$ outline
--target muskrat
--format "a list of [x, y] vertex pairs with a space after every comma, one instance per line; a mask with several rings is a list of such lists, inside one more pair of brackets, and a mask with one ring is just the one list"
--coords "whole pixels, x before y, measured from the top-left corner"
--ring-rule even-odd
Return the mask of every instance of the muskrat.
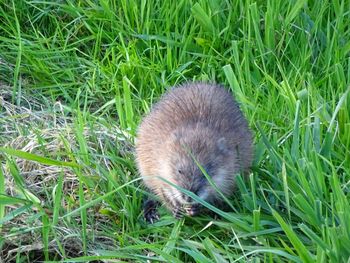
[[[174, 216], [178, 218], [185, 214], [192, 216], [197, 215], [201, 210], [201, 206], [168, 182], [192, 192], [202, 199], [213, 205], [218, 205], [223, 202], [221, 196], [209, 182], [197, 163], [203, 168], [224, 196], [229, 196], [233, 193], [235, 184], [235, 175], [248, 172], [251, 165], [252, 159], [252, 135], [247, 123], [238, 105], [229, 91], [220, 85], [201, 83], [188, 83], [180, 86], [171, 88], [153, 107], [150, 113], [143, 120], [138, 129], [136, 143], [136, 160], [139, 171], [146, 186], [173, 212]], [[152, 200], [145, 205], [145, 217], [148, 222], [159, 218], [154, 207], [156, 202]]]

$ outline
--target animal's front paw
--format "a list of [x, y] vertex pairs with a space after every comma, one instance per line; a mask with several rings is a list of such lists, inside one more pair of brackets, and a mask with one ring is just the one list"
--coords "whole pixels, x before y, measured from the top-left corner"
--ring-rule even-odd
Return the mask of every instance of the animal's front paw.
[[157, 210], [159, 204], [157, 201], [151, 200], [147, 200], [144, 204], [143, 210], [144, 212], [144, 217], [147, 223], [151, 223], [152, 224], [159, 220], [159, 214]]
[[187, 206], [184, 207], [185, 213], [189, 216], [195, 216], [199, 214], [201, 210], [201, 206], [198, 204], [197, 203]]
[[182, 209], [177, 207], [176, 207], [172, 209], [172, 213], [175, 218], [177, 219], [181, 219], [184, 215], [184, 213]]
[[152, 224], [159, 220], [159, 214], [157, 210], [155, 209], [150, 209], [152, 210], [144, 211], [144, 217], [147, 223], [151, 223]]

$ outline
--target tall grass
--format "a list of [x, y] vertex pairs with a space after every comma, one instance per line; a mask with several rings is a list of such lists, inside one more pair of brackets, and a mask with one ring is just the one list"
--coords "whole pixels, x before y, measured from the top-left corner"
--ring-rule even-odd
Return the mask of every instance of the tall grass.
[[[0, 252], [0, 257], [19, 261], [48, 260], [84, 261], [117, 259], [141, 262], [148, 260], [172, 262], [346, 262], [350, 256], [350, 106], [350, 27], [350, 1], [309, 1], [303, 0], [273, 1], [147, 1], [143, 0], [79, 1], [4, 1], [0, 5], [0, 87], [11, 86], [10, 93], [0, 93]], [[134, 164], [131, 145], [140, 119], [168, 87], [190, 80], [215, 81], [227, 86], [240, 103], [255, 135], [255, 157], [253, 170], [249, 180], [237, 179], [237, 191], [231, 201], [235, 211], [217, 219], [206, 216], [176, 220], [162, 208], [160, 222], [148, 226], [142, 219], [141, 206], [144, 191]], [[62, 107], [57, 110], [58, 101]]]

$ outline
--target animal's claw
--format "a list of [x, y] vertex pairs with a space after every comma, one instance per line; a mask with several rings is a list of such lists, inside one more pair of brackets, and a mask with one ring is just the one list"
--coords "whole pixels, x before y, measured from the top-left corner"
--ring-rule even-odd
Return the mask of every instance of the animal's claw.
[[173, 216], [177, 219], [180, 219], [184, 216], [183, 211], [183, 210], [177, 207], [176, 207], [172, 209]]
[[151, 200], [147, 200], [144, 204], [143, 210], [144, 212], [144, 217], [147, 223], [151, 223], [152, 224], [159, 220], [159, 214], [157, 210], [159, 204], [157, 201]]

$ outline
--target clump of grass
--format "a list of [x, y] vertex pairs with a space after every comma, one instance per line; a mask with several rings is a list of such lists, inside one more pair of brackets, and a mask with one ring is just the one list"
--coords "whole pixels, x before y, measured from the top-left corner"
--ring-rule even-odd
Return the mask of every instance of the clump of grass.
[[[104, 177], [95, 167], [90, 167], [85, 164], [86, 156], [81, 156], [77, 159], [71, 154], [81, 148], [79, 142], [84, 143], [95, 157], [96, 164], [102, 163], [105, 173], [115, 168], [108, 156], [104, 155], [106, 150], [115, 150], [121, 156], [131, 155], [130, 140], [127, 133], [123, 132], [116, 126], [97, 121], [89, 127], [85, 127], [79, 133], [75, 132], [76, 125], [60, 103], [55, 104], [52, 111], [45, 110], [34, 97], [29, 96], [24, 98], [28, 107], [14, 105], [8, 100], [11, 96], [11, 88], [2, 84], [0, 94], [0, 105], [4, 111], [1, 120], [2, 147], [0, 151], [8, 154], [3, 160], [3, 166], [1, 173], [3, 184], [1, 195], [2, 205], [7, 207], [5, 216], [4, 211], [0, 220], [3, 235], [1, 239], [3, 250], [2, 258], [9, 261], [21, 254], [28, 254], [31, 259], [38, 254], [38, 258], [47, 259], [49, 254], [54, 258], [61, 258], [69, 256], [82, 254], [83, 249], [81, 241], [81, 218], [77, 219], [73, 216], [67, 216], [63, 220], [61, 213], [65, 211], [74, 215], [81, 204], [78, 199], [84, 198], [91, 199], [95, 196], [100, 197], [101, 191], [104, 193], [106, 189], [100, 190], [98, 184], [111, 178]], [[96, 223], [94, 237], [103, 246], [111, 246], [111, 239], [107, 236], [97, 234], [103, 231], [103, 225], [108, 225], [115, 217], [106, 204], [102, 203], [103, 199], [96, 204], [89, 202], [85, 203], [86, 209]], [[84, 184], [95, 184], [94, 191]], [[56, 232], [50, 234], [50, 228]], [[78, 178], [83, 173], [85, 178]], [[54, 240], [49, 241], [49, 234]], [[45, 258], [40, 251], [45, 251]], [[86, 250], [90, 244], [85, 244]]]
[[[0, 142], [1, 146], [0, 195], [1, 258], [23, 261], [46, 260], [86, 261], [103, 260], [190, 262], [243, 262], [247, 261], [308, 262], [346, 262], [350, 254], [350, 214], [349, 195], [350, 167], [349, 48], [350, 38], [348, 1], [283, 1], [248, 2], [182, 1], [118, 1], [81, 2], [5, 1], [0, 5], [0, 79], [7, 85], [0, 88]], [[144, 225], [140, 209], [143, 189], [140, 185], [132, 156], [132, 142], [138, 122], [167, 87], [188, 80], [216, 81], [225, 84], [237, 98], [255, 134], [256, 153], [252, 174], [247, 181], [237, 179], [237, 191], [231, 201], [236, 211], [216, 220], [205, 215], [176, 221], [163, 210], [160, 221], [152, 225]]]

